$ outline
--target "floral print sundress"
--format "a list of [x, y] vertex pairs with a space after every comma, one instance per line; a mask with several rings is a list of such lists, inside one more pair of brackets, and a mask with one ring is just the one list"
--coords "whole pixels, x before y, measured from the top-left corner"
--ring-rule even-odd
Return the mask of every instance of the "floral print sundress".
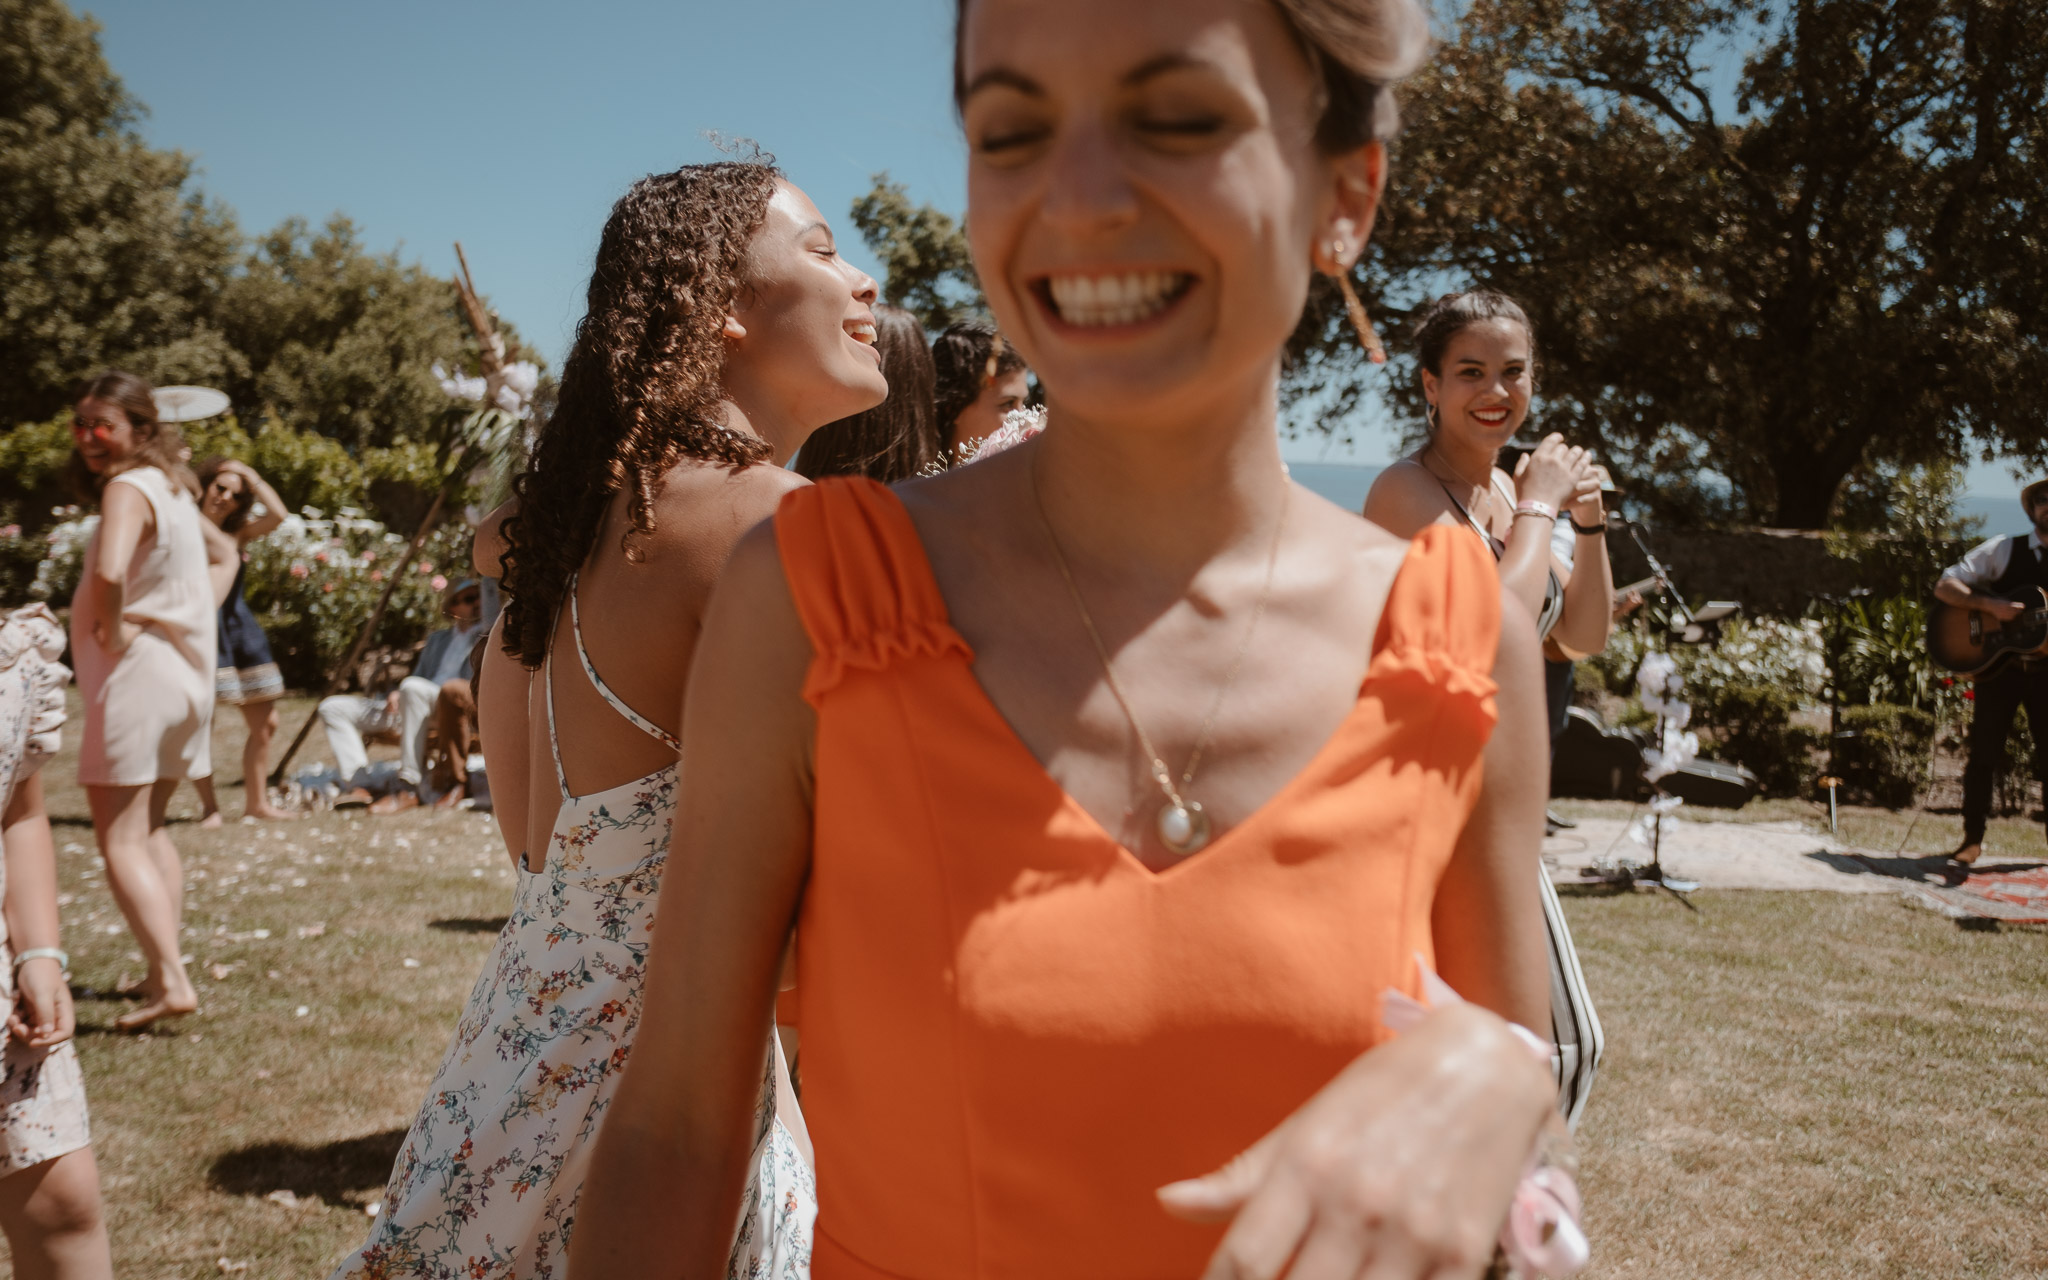
[[[515, 904], [461, 1016], [453, 1042], [399, 1153], [370, 1238], [335, 1271], [333, 1280], [546, 1280], [566, 1274], [568, 1244], [592, 1145], [622, 1071], [640, 1015], [656, 893], [667, 854], [677, 785], [675, 766], [591, 795], [570, 795], [555, 734], [551, 660], [544, 671], [550, 740], [561, 799], [544, 871], [521, 873]], [[754, 1158], [728, 1269], [729, 1280], [806, 1280], [817, 1204], [813, 1171], [777, 1110], [795, 1106], [777, 1044], [756, 1112]], [[569, 590], [572, 633], [584, 675], [609, 705], [634, 726], [674, 748], [677, 739], [623, 703], [599, 677], [583, 645], [573, 579]]]

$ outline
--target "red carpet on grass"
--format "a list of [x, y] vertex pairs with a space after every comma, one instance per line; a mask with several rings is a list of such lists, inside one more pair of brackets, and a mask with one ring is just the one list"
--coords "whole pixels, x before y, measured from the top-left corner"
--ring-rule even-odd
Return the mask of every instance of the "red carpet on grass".
[[2031, 863], [2005, 870], [1996, 865], [1973, 871], [1959, 884], [1913, 883], [1912, 889], [1949, 914], [1967, 915], [2009, 923], [2048, 924], [2048, 864]]

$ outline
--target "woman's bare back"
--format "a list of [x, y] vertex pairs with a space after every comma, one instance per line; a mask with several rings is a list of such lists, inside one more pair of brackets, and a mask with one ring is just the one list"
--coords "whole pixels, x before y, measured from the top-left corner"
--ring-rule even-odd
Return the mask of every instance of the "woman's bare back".
[[[589, 662], [617, 698], [670, 736], [680, 733], [685, 683], [711, 590], [741, 534], [772, 515], [781, 495], [806, 481], [782, 468], [761, 464], [738, 470], [693, 459], [670, 470], [654, 503], [654, 534], [633, 539], [639, 558], [629, 559], [620, 545], [629, 525], [625, 495], [614, 496], [595, 546], [575, 582], [575, 601]], [[512, 854], [539, 870], [561, 799], [549, 737], [549, 685], [564, 777], [571, 795], [590, 795], [654, 773], [677, 761], [674, 747], [635, 726], [607, 703], [582, 670], [566, 602], [554, 628], [551, 661], [530, 674], [494, 645], [486, 661], [482, 733], [487, 760], [520, 759], [526, 768], [505, 770], [520, 795], [493, 784], [501, 831]], [[516, 682], [523, 695], [516, 704], [505, 683]], [[523, 702], [524, 715], [508, 714]]]

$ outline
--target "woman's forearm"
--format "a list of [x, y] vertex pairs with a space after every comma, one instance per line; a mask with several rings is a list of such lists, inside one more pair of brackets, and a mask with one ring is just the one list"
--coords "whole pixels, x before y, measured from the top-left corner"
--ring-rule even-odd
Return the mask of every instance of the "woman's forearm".
[[1604, 537], [1580, 536], [1576, 541], [1574, 570], [1565, 588], [1563, 613], [1553, 633], [1560, 646], [1574, 657], [1590, 657], [1603, 651], [1612, 630], [1614, 605], [1612, 568], [1607, 554]]
[[18, 785], [15, 796], [7, 808], [0, 840], [4, 840], [6, 887], [4, 914], [11, 948], [17, 954], [28, 949], [59, 947], [61, 935], [54, 842], [42, 802], [40, 775], [33, 775]]
[[1533, 617], [1540, 616], [1548, 586], [1551, 564], [1548, 521], [1525, 516], [1513, 521], [1499, 565], [1501, 581]]
[[[625, 1275], [653, 1280], [717, 1280], [724, 1275], [732, 1244], [748, 1152], [743, 1145], [716, 1153], [713, 1144], [641, 1126], [632, 1110], [621, 1113], [616, 1103], [605, 1118], [581, 1195], [569, 1259], [569, 1280], [608, 1280]], [[751, 1120], [751, 1107], [738, 1110]]]

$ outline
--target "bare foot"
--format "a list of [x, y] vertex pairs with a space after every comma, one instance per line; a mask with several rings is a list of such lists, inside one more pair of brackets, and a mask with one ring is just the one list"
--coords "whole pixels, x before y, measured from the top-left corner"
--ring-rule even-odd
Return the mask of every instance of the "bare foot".
[[1962, 846], [1948, 856], [1949, 860], [1966, 866], [1974, 865], [1982, 855], [1982, 843], [1970, 843]]
[[142, 1005], [117, 1019], [114, 1026], [121, 1032], [137, 1032], [147, 1028], [159, 1020], [187, 1015], [196, 1012], [198, 1008], [197, 994], [187, 982], [180, 991], [150, 998]]
[[250, 807], [245, 810], [245, 816], [260, 821], [285, 821], [298, 819], [307, 816], [303, 811], [277, 809], [273, 806], [265, 805], [258, 807]]
[[211, 830], [221, 828], [223, 824], [223, 817], [220, 811], [217, 809], [202, 816], [198, 825], [203, 829]]
[[399, 789], [373, 802], [370, 807], [370, 813], [377, 815], [389, 815], [404, 812], [418, 807], [420, 803], [418, 793], [409, 789]]
[[459, 786], [450, 789], [435, 800], [433, 807], [439, 811], [448, 811], [457, 808], [465, 797], [466, 789]]

